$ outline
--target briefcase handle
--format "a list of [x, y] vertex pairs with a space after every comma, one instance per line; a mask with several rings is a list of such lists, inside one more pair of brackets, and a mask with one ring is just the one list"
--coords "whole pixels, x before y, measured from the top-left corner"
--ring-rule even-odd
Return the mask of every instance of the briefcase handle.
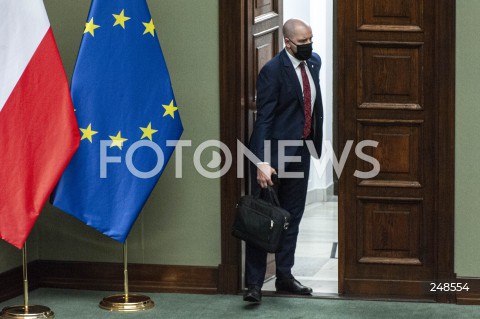
[[[276, 192], [272, 186], [268, 186], [266, 189], [262, 189], [262, 193], [263, 191], [264, 193], [263, 199], [266, 199], [273, 204], [279, 207], [281, 207], [280, 204], [278, 197], [276, 193]], [[265, 197], [269, 196], [268, 197], [268, 198]]]

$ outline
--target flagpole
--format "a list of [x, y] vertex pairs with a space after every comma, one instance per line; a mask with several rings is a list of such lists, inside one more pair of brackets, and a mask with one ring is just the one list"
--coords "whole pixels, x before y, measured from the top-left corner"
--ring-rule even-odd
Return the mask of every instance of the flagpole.
[[28, 292], [28, 283], [27, 254], [27, 250], [26, 245], [25, 243], [22, 249], [22, 257], [23, 273], [23, 277], [24, 297], [24, 307], [26, 312], [28, 312]]
[[119, 312], [136, 312], [150, 309], [154, 307], [154, 302], [147, 296], [139, 294], [129, 294], [128, 268], [127, 241], [125, 241], [123, 245], [123, 261], [124, 283], [124, 294], [119, 294], [113, 295], [106, 297], [99, 303], [99, 307], [105, 310]]
[[128, 263], [127, 252], [128, 254], [127, 246], [127, 242], [126, 240], [123, 246], [124, 262], [124, 289], [125, 299], [127, 303], [129, 298], [128, 277]]
[[4, 308], [0, 313], [0, 318], [27, 318], [31, 319], [42, 318], [55, 318], [54, 312], [50, 310], [50, 308], [44, 306], [36, 305], [29, 306], [28, 277], [28, 271], [27, 266], [28, 264], [26, 242], [22, 249], [22, 255], [23, 277], [24, 299], [24, 306], [12, 306]]

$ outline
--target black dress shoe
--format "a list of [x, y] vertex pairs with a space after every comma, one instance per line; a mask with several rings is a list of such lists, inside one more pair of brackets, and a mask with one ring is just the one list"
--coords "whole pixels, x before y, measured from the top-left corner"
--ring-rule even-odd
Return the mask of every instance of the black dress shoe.
[[261, 301], [262, 296], [261, 289], [259, 286], [249, 286], [243, 297], [243, 300], [246, 301], [256, 303], [260, 303]]
[[281, 279], [283, 280], [278, 279], [276, 280], [275, 285], [277, 292], [282, 293], [286, 293], [298, 295], [309, 295], [313, 292], [311, 288], [303, 285], [297, 280], [294, 278], [290, 278], [292, 279]]

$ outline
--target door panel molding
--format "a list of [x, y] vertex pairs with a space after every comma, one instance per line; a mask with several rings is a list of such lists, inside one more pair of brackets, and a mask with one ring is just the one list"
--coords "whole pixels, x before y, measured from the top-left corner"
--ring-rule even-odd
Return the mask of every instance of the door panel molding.
[[[422, 110], [424, 102], [422, 101], [424, 83], [422, 82], [423, 76], [423, 70], [419, 61], [423, 61], [424, 55], [423, 49], [424, 43], [420, 42], [365, 41], [356, 41], [359, 45], [357, 55], [359, 60], [357, 74], [359, 77], [358, 82], [358, 100], [359, 108], [382, 109], [389, 109]], [[406, 79], [401, 77], [406, 69], [411, 70]]]
[[366, 31], [401, 32], [419, 32], [423, 31], [423, 14], [424, 0], [399, 1], [393, 0], [375, 0], [373, 1], [361, 0], [357, 2], [358, 10], [357, 12], [358, 30]]
[[[366, 154], [378, 160], [380, 165], [380, 172], [375, 178], [367, 179], [357, 179], [357, 186], [374, 187], [420, 188], [424, 186], [422, 166], [418, 164], [424, 161], [422, 154], [422, 146], [424, 143], [424, 136], [423, 132], [424, 120], [402, 120], [380, 119], [357, 119], [357, 132], [358, 140], [373, 140], [379, 143], [377, 147], [363, 152]], [[371, 170], [371, 165], [364, 161], [357, 159], [357, 165], [363, 172]]]

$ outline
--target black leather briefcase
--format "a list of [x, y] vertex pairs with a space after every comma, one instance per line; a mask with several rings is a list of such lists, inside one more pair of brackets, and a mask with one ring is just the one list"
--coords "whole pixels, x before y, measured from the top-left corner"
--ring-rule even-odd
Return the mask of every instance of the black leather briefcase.
[[263, 191], [267, 193], [262, 199], [251, 195], [242, 196], [237, 204], [236, 215], [232, 228], [232, 235], [252, 245], [271, 253], [275, 252], [279, 249], [282, 236], [286, 229], [288, 229], [291, 216], [289, 212], [280, 207], [279, 201], [273, 188], [269, 187]]

